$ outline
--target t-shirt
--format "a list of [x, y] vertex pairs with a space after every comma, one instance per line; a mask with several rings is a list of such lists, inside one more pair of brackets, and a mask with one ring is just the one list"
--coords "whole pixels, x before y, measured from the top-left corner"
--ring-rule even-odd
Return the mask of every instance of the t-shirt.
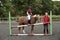
[[28, 20], [32, 19], [31, 18], [30, 19], [31, 15], [29, 15], [27, 16]]

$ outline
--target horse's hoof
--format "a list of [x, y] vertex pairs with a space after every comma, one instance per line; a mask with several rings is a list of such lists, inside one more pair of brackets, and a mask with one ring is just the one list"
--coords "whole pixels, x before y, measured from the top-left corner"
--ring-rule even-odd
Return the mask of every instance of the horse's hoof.
[[23, 31], [24, 35], [26, 33], [24, 29]]
[[28, 36], [35, 36], [32, 34], [28, 34]]
[[30, 34], [27, 35], [29, 36], [34, 36], [34, 33], [30, 33]]

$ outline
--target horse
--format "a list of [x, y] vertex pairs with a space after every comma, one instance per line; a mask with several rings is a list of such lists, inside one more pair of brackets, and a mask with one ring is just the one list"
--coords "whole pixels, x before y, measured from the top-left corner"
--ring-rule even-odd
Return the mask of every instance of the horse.
[[[31, 34], [35, 33], [34, 32], [34, 25], [32, 24], [36, 23], [36, 22], [38, 19], [39, 18], [38, 15], [33, 15], [32, 17], [31, 15], [31, 20], [29, 25], [27, 18], [25, 17], [27, 16], [23, 16], [19, 17], [18, 24], [21, 25], [26, 25], [31, 26]], [[25, 34], [24, 27], [20, 27], [18, 29], [20, 33], [21, 28], [22, 28], [22, 29]]]

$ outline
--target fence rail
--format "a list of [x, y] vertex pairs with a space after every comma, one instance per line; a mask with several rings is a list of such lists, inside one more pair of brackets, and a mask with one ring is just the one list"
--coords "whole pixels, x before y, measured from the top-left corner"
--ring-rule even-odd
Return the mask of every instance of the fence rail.
[[[55, 16], [55, 14], [52, 18], [53, 21], [60, 21], [60, 16]], [[0, 21], [8, 21], [8, 18], [4, 17], [6, 18], [0, 18]], [[11, 20], [13, 20], [17, 21], [19, 17], [11, 17]], [[42, 17], [41, 15], [39, 20], [41, 21], [43, 16]]]

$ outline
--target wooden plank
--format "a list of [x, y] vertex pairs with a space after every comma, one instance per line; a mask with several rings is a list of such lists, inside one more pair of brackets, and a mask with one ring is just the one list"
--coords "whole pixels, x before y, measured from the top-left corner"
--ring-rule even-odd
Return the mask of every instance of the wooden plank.
[[45, 36], [50, 35], [52, 34], [12, 34], [13, 36], [16, 35], [17, 36], [22, 35], [20, 36], [29, 35], [33, 35], [37, 36], [42, 35], [42, 36], [47, 35]]

